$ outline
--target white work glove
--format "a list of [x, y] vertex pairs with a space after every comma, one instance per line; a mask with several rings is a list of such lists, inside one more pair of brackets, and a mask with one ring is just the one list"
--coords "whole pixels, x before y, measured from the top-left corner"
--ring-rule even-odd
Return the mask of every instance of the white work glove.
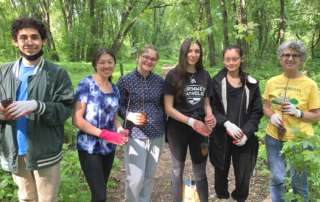
[[196, 120], [193, 118], [189, 118], [188, 123], [188, 125], [192, 127], [195, 131], [205, 137], [208, 137], [211, 133], [212, 129], [208, 127], [202, 122], [198, 120]]
[[34, 100], [29, 100], [27, 101], [18, 101], [14, 102], [7, 107], [8, 109], [6, 115], [10, 117], [12, 117], [13, 120], [15, 120], [28, 114], [32, 113], [37, 107], [37, 102]]
[[296, 108], [292, 103], [286, 102], [287, 103], [283, 103], [281, 106], [282, 111], [281, 112], [285, 115], [289, 115], [293, 117], [300, 118], [301, 118], [301, 111], [297, 109]]
[[4, 113], [5, 110], [1, 103], [0, 104], [0, 120], [6, 120], [5, 111]]
[[233, 145], [234, 144], [238, 146], [242, 146], [245, 145], [245, 144], [247, 140], [247, 136], [245, 135], [244, 134], [241, 140], [237, 140], [233, 141]]
[[128, 120], [135, 124], [136, 125], [143, 125], [145, 123], [146, 119], [147, 118], [140, 113], [135, 113], [129, 112], [127, 116], [127, 120]]
[[283, 125], [284, 121], [281, 116], [277, 114], [273, 114], [270, 119], [272, 125], [277, 126], [275, 127], [280, 127], [278, 126]]
[[229, 135], [234, 139], [236, 140], [240, 140], [243, 136], [245, 134], [243, 134], [241, 129], [234, 124], [229, 121], [227, 121], [224, 123], [224, 127], [226, 127], [226, 130]]

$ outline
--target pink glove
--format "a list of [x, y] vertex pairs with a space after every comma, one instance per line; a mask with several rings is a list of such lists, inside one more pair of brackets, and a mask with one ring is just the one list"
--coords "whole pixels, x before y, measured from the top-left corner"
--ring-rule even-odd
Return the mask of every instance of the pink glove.
[[243, 138], [242, 137], [245, 135], [242, 132], [242, 130], [234, 124], [229, 121], [226, 121], [224, 124], [224, 125], [226, 128], [227, 133], [235, 140], [239, 140]]
[[285, 115], [289, 115], [293, 117], [300, 118], [301, 118], [301, 111], [297, 109], [296, 108], [292, 103], [286, 102], [287, 103], [283, 103], [281, 106], [282, 111], [281, 112]]
[[9, 105], [6, 109], [6, 116], [12, 117], [13, 120], [15, 120], [26, 115], [32, 113], [35, 109], [36, 111], [37, 106], [37, 102], [34, 100], [29, 100], [27, 101], [16, 101]]
[[103, 129], [101, 133], [99, 134], [99, 138], [106, 140], [110, 143], [115, 144], [120, 146], [124, 145], [126, 141], [126, 137], [122, 134], [115, 132], [113, 132]]
[[216, 119], [215, 119], [214, 115], [210, 114], [206, 116], [205, 119], [205, 124], [210, 127], [212, 128], [215, 127], [216, 123]]
[[192, 118], [189, 118], [188, 125], [190, 126], [197, 132], [203, 136], [208, 137], [211, 133], [212, 129], [207, 127], [203, 122], [196, 120]]

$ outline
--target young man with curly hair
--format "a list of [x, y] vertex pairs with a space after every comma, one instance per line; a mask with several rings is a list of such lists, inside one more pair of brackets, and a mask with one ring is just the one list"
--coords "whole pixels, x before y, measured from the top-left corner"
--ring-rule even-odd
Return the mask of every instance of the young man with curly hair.
[[15, 182], [19, 187], [18, 196], [20, 201], [58, 202], [58, 193], [60, 182], [60, 162], [62, 158], [62, 147], [64, 136], [64, 123], [69, 116], [73, 113], [74, 103], [74, 91], [69, 77], [66, 71], [61, 67], [45, 60], [41, 57], [43, 54], [42, 48], [47, 42], [47, 33], [44, 24], [39, 20], [31, 18], [21, 18], [13, 21], [11, 28], [12, 41], [15, 46], [19, 48], [21, 56], [17, 61], [2, 65], [0, 68], [0, 80], [3, 84], [6, 92], [6, 96], [1, 88], [0, 100], [4, 100], [7, 96], [15, 101], [6, 107], [0, 104], [0, 151], [1, 165], [4, 170], [12, 172], [13, 178]]

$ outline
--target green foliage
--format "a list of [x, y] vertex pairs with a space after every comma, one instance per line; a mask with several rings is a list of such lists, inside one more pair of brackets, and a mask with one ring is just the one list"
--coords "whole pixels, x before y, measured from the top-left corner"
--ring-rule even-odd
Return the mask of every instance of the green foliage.
[[[320, 162], [320, 148], [315, 146], [320, 144], [320, 140], [317, 135], [309, 136], [305, 132], [301, 131], [300, 127], [293, 126], [289, 133], [294, 135], [294, 138], [289, 141], [285, 142], [281, 152], [280, 153], [285, 155], [286, 160], [292, 165], [292, 169], [296, 169], [300, 176], [304, 172], [308, 172], [308, 179], [310, 186], [310, 196], [311, 200], [318, 198], [319, 194], [318, 189], [319, 191], [319, 185], [318, 180], [320, 176], [319, 172]], [[283, 199], [287, 199], [291, 200], [296, 199], [299, 201], [305, 201], [305, 199], [299, 195], [295, 195], [291, 192], [288, 192]], [[312, 190], [316, 190], [316, 194], [312, 194]], [[308, 148], [314, 148], [314, 150], [308, 150]]]
[[[90, 201], [91, 197], [91, 192], [86, 181], [82, 171], [79, 159], [77, 150], [73, 149], [70, 144], [63, 144], [63, 153], [64, 157], [60, 163], [61, 171], [61, 182], [59, 190], [59, 202], [85, 202]], [[0, 201], [4, 202], [9, 201], [13, 202], [18, 201], [17, 194], [18, 190], [18, 186], [13, 182], [12, 176], [10, 172], [6, 172], [0, 168]], [[111, 173], [109, 179], [112, 179], [114, 176], [114, 170], [118, 170], [123, 163], [119, 158], [115, 158]], [[114, 188], [118, 185], [110, 180], [106, 183], [108, 188]], [[119, 147], [116, 148], [119, 150]]]
[[234, 25], [234, 26], [238, 31], [239, 35], [238, 33], [237, 38], [243, 39], [241, 38], [245, 37], [245, 36], [247, 32], [247, 37], [245, 38], [247, 43], [254, 41], [255, 37], [254, 35], [254, 31], [255, 27], [259, 25], [259, 24], [251, 22], [250, 21], [247, 25], [245, 24]]

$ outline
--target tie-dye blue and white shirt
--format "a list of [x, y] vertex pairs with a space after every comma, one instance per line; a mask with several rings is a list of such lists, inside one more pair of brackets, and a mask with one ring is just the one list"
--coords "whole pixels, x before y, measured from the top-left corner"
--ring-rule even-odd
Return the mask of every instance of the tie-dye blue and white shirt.
[[[111, 93], [106, 93], [102, 92], [96, 83], [93, 77], [91, 75], [81, 80], [76, 90], [75, 94], [76, 100], [78, 100], [87, 103], [85, 111], [83, 115], [84, 119], [94, 126], [100, 129], [105, 129], [109, 131], [115, 131], [114, 120], [117, 110], [120, 105], [120, 94], [118, 88], [112, 84], [112, 89]], [[109, 143], [105, 140], [92, 135], [86, 133], [78, 129], [77, 136], [77, 142], [76, 149], [83, 151], [86, 151], [91, 154], [94, 153], [98, 153], [103, 155], [107, 155], [116, 149], [116, 145]]]

